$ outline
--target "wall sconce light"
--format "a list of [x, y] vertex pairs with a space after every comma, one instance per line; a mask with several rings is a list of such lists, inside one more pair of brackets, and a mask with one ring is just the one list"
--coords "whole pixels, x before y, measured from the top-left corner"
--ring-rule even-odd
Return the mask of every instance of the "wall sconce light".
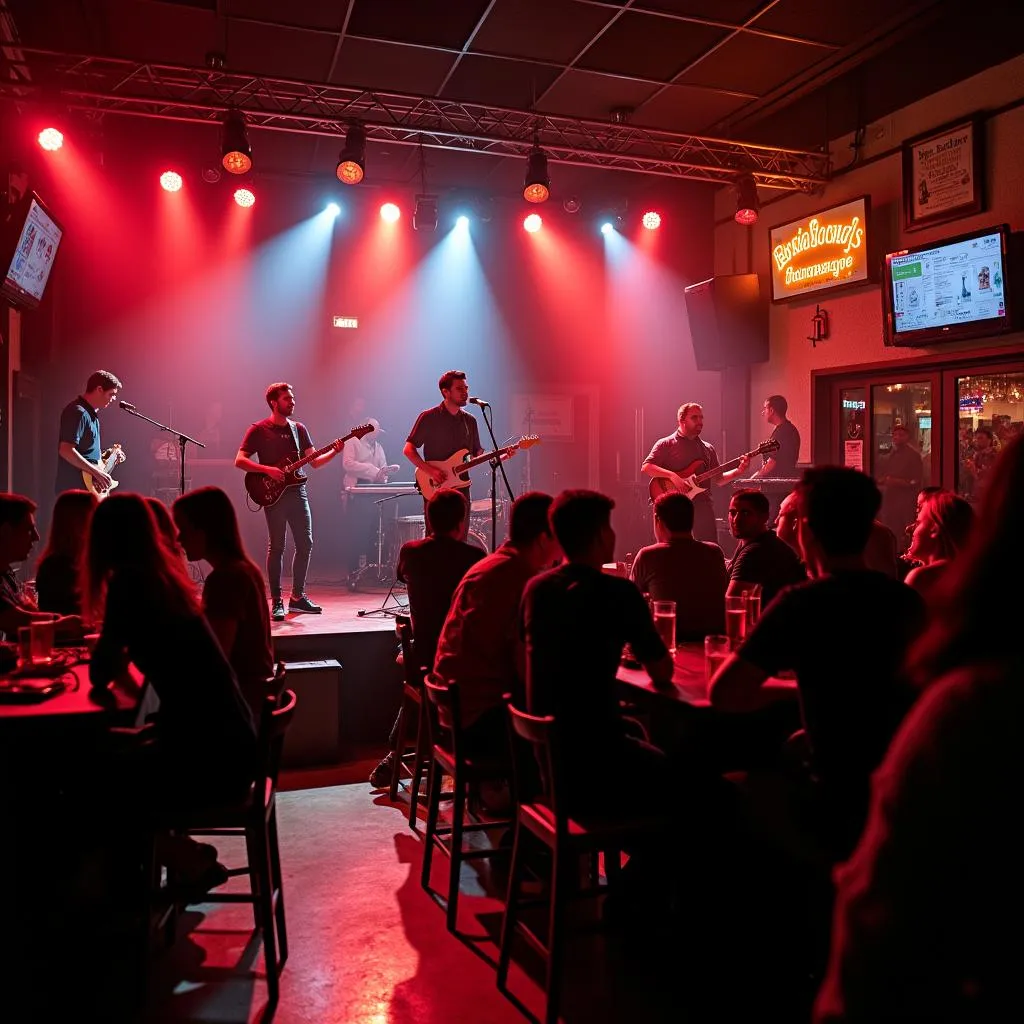
[[816, 310], [811, 321], [812, 334], [808, 338], [812, 343], [813, 348], [820, 341], [828, 340], [830, 333], [830, 324], [829, 315], [827, 311], [816, 305]]

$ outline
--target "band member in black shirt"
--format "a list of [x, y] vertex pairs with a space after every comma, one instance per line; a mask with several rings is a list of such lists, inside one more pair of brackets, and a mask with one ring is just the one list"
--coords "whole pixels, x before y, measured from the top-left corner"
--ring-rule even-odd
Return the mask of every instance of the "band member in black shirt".
[[89, 376], [84, 393], [68, 404], [61, 413], [55, 489], [56, 494], [73, 489], [83, 489], [83, 474], [89, 474], [99, 491], [107, 490], [112, 482], [111, 477], [99, 467], [103, 454], [100, 439], [99, 411], [110, 405], [116, 398], [122, 383], [114, 374], [100, 369]]
[[771, 440], [779, 442], [779, 448], [774, 454], [764, 456], [764, 463], [753, 475], [754, 477], [773, 478], [771, 477], [795, 478], [801, 441], [798, 429], [787, 419], [788, 405], [786, 398], [780, 395], [772, 395], [765, 400], [762, 411], [762, 415], [767, 423], [773, 427]]
[[[286, 529], [290, 527], [295, 548], [292, 570], [292, 592], [288, 609], [293, 612], [320, 613], [323, 609], [308, 598], [304, 589], [313, 543], [311, 512], [305, 483], [285, 489], [278, 502], [265, 508], [269, 536], [267, 571], [274, 621], [282, 621], [285, 617], [281, 580]], [[285, 460], [308, 456], [316, 449], [305, 425], [290, 418], [295, 406], [293, 388], [287, 382], [277, 382], [267, 388], [265, 397], [272, 414], [250, 426], [235, 457], [235, 466], [243, 471], [263, 473], [280, 483], [286, 478], [277, 464]], [[311, 468], [319, 468], [334, 458], [344, 445], [339, 441], [326, 453], [308, 463]]]

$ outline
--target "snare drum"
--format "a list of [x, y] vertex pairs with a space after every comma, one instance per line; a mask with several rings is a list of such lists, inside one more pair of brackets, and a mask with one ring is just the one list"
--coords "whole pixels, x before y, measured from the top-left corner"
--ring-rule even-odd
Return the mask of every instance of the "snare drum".
[[424, 538], [426, 536], [425, 515], [410, 516], [399, 517], [395, 520], [397, 535], [397, 543], [399, 547], [408, 541]]

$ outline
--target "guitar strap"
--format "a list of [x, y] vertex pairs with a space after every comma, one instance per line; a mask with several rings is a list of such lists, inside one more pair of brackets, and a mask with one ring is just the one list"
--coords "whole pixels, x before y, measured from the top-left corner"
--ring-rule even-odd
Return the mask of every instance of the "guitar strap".
[[296, 448], [297, 458], [301, 458], [303, 453], [300, 446], [296, 422], [290, 419], [288, 421]]

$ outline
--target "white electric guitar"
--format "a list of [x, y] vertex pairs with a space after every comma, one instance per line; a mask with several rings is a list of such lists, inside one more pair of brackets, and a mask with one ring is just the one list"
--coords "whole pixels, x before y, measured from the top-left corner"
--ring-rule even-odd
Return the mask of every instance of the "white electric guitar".
[[470, 479], [466, 473], [469, 469], [495, 459], [503, 460], [519, 449], [527, 449], [541, 442], [541, 437], [534, 435], [525, 435], [517, 442], [470, 459], [468, 449], [462, 449], [444, 461], [427, 461], [428, 466], [445, 470], [446, 476], [441, 484], [434, 483], [425, 469], [419, 468], [415, 472], [416, 483], [425, 500], [429, 500], [437, 490], [444, 488], [465, 488], [470, 486]]
[[[114, 444], [105, 454], [101, 455], [100, 461], [92, 464], [110, 477], [115, 467], [126, 459], [126, 455], [119, 444]], [[119, 486], [119, 482], [113, 478], [108, 488], [102, 488], [90, 473], [83, 471], [82, 475], [85, 489], [95, 495], [98, 500], [102, 500], [109, 495], [112, 490]]]

